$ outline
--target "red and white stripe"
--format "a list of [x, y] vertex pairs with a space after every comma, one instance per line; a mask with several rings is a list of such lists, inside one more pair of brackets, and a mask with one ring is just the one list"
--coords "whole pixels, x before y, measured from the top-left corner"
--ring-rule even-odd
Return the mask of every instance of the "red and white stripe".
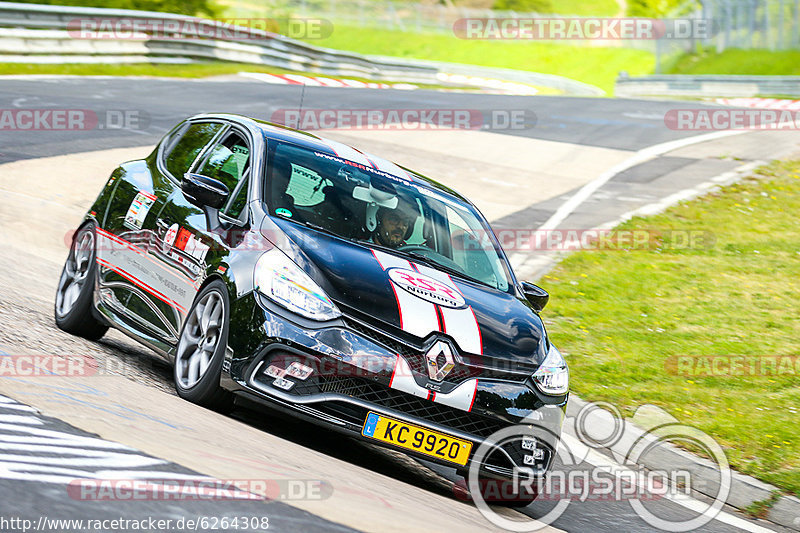
[[715, 100], [717, 103], [734, 107], [741, 107], [784, 110], [795, 111], [800, 111], [800, 100], [779, 99], [761, 98], [720, 98]]
[[446, 405], [469, 412], [473, 408], [478, 386], [478, 378], [473, 378], [465, 381], [448, 393], [444, 393], [431, 391], [417, 384], [413, 377], [411, 369], [407, 361], [402, 356], [398, 355], [390, 382], [390, 388]]
[[369, 154], [365, 154], [371, 163], [373, 167], [383, 171], [408, 180], [413, 180], [412, 176], [406, 171], [394, 163], [379, 157]]
[[[480, 329], [474, 311], [471, 306], [460, 309], [456, 309], [441, 306], [437, 306], [442, 319], [440, 331], [454, 338], [464, 352], [475, 354], [482, 354], [482, 339]], [[415, 268], [421, 273], [449, 286], [460, 292], [448, 274], [427, 266], [414, 264]]]
[[[190, 280], [177, 274], [170, 268], [156, 260], [138, 246], [116, 235], [101, 228], [96, 228], [97, 241], [96, 262], [103, 267], [112, 270], [136, 286], [179, 311], [185, 315], [198, 289], [199, 282]], [[144, 270], [145, 274], [133, 274], [123, 263], [129, 256], [136, 256], [137, 260], [146, 260], [153, 270]], [[181, 299], [178, 293], [172, 294], [163, 294], [167, 287], [158, 283], [163, 277], [188, 286]], [[163, 270], [162, 274], [157, 275], [153, 273], [157, 268]]]
[[364, 165], [368, 167], [374, 167], [370, 159], [363, 153], [345, 144], [328, 139], [319, 139], [325, 144], [334, 151], [334, 152], [338, 157]]
[[[321, 77], [296, 74], [275, 74], [244, 72], [239, 72], [240, 76], [258, 80], [268, 83], [286, 85], [298, 85], [317, 86], [347, 88], [361, 88], [384, 89], [394, 88], [393, 86], [385, 83], [371, 82], [366, 82], [350, 79], [344, 79]], [[407, 90], [413, 86], [402, 84], [400, 88]]]
[[[397, 301], [400, 320], [401, 329], [417, 337], [423, 338], [435, 331], [439, 331], [436, 305], [421, 299], [404, 290], [397, 287], [389, 280]], [[381, 251], [373, 250], [373, 254], [383, 270], [394, 268], [413, 268], [411, 262]]]
[[[471, 306], [459, 309], [444, 307], [427, 301], [397, 287], [390, 281], [397, 302], [401, 328], [405, 331], [419, 338], [427, 337], [432, 332], [440, 332], [450, 336], [464, 353], [483, 354], [482, 341], [479, 324]], [[424, 265], [420, 265], [393, 255], [373, 249], [373, 254], [383, 270], [394, 268], [403, 268], [415, 270], [446, 285], [456, 292], [462, 294], [449, 275]]]
[[413, 178], [408, 172], [392, 162], [374, 155], [364, 153], [352, 147], [339, 142], [324, 138], [319, 140], [329, 146], [337, 156], [355, 162], [389, 173], [395, 176], [409, 180], [413, 180]]

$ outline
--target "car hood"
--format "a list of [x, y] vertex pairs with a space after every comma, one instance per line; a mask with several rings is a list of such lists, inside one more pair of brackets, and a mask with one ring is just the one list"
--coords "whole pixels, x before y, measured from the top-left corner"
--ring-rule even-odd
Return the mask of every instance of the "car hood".
[[424, 263], [406, 259], [401, 255], [374, 249], [331, 236], [283, 219], [267, 217], [265, 224], [278, 226], [288, 238], [280, 247], [295, 260], [345, 313], [364, 319], [385, 330], [419, 345], [439, 332], [450, 338], [462, 354], [479, 355], [514, 363], [518, 366], [539, 365], [546, 353], [546, 334], [542, 321], [525, 299], [444, 273]]

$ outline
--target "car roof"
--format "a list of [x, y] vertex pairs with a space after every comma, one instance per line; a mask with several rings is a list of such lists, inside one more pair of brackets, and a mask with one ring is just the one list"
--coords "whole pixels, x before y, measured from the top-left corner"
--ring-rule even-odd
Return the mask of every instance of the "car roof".
[[363, 152], [349, 145], [321, 137], [309, 132], [295, 129], [279, 124], [235, 114], [204, 114], [193, 116], [189, 120], [206, 119], [219, 119], [235, 123], [250, 130], [254, 134], [260, 133], [268, 140], [274, 140], [292, 143], [313, 150], [344, 159], [386, 172], [400, 178], [452, 196], [465, 203], [474, 207], [473, 203], [454, 190], [430, 178], [378, 156]]

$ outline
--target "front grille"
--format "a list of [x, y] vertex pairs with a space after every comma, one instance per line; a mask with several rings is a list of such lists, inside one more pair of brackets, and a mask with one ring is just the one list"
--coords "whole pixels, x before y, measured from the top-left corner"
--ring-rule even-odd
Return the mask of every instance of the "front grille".
[[290, 392], [299, 395], [307, 395], [319, 393], [336, 393], [350, 396], [380, 406], [392, 409], [408, 415], [484, 438], [510, 424], [506, 422], [495, 420], [414, 396], [359, 377], [318, 376], [296, 384]]
[[[427, 361], [422, 347], [409, 344], [384, 333], [375, 328], [368, 325], [362, 321], [347, 316], [343, 319], [348, 328], [384, 346], [390, 350], [404, 357], [412, 370], [416, 373], [427, 376]], [[519, 383], [525, 381], [530, 374], [527, 370], [519, 369], [518, 371], [488, 368], [465, 364], [456, 364], [455, 368], [447, 375], [447, 382], [460, 383], [470, 378], [477, 377], [502, 379]], [[461, 359], [482, 359], [478, 356], [468, 356], [460, 354]], [[475, 363], [479, 361], [464, 361]]]

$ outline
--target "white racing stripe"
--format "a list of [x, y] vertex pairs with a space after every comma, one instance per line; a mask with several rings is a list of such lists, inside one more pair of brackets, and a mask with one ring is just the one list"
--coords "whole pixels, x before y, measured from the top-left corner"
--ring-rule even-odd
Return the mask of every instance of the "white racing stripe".
[[390, 388], [404, 392], [422, 398], [427, 398], [430, 394], [428, 390], [418, 385], [414, 379], [412, 373], [410, 366], [402, 356], [398, 355], [390, 383]]
[[[473, 309], [469, 305], [465, 308], [457, 309], [440, 306], [443, 322], [443, 333], [450, 335], [464, 352], [481, 355], [483, 352], [482, 339], [478, 322]], [[448, 274], [424, 265], [414, 265], [421, 273], [431, 277], [460, 293], [461, 292]]]
[[[432, 332], [439, 331], [439, 320], [437, 316], [437, 307], [442, 316], [443, 326], [441, 332], [451, 336], [462, 351], [474, 354], [482, 354], [482, 344], [480, 331], [474, 312], [471, 307], [456, 309], [437, 305], [417, 297], [389, 281], [395, 294], [402, 329], [421, 338], [427, 337]], [[391, 388], [466, 411], [471, 410], [477, 392], [478, 380], [472, 379], [465, 381], [449, 393], [436, 393], [418, 385], [407, 362], [402, 356], [398, 355], [390, 384]], [[415, 270], [449, 287], [455, 292], [461, 293], [449, 275], [424, 265], [420, 265], [381, 251], [373, 250], [374, 257], [384, 271], [393, 268], [401, 268]]]
[[477, 392], [478, 380], [474, 378], [464, 382], [448, 393], [436, 393], [418, 385], [413, 377], [411, 368], [405, 358], [398, 354], [390, 383], [390, 388], [404, 392], [420, 398], [428, 398], [435, 402], [469, 412], [472, 407]]
[[373, 166], [369, 159], [361, 152], [349, 146], [339, 142], [327, 139], [322, 139], [322, 141], [332, 149], [337, 156], [369, 167]]
[[474, 378], [462, 383], [449, 393], [445, 394], [440, 393], [436, 393], [433, 399], [434, 402], [443, 404], [469, 412], [472, 408], [477, 391], [478, 380]]
[[381, 170], [402, 178], [410, 180], [413, 180], [410, 174], [394, 163], [385, 159], [369, 154], [364, 154], [374, 166]]
[[[423, 300], [396, 286], [393, 282], [389, 281], [394, 292], [398, 305], [398, 309], [402, 329], [407, 332], [418, 337], [423, 338], [433, 332], [438, 330], [438, 320], [434, 304]], [[376, 259], [384, 270], [391, 268], [399, 268], [412, 269], [412, 264], [408, 261], [384, 252], [373, 250]]]

